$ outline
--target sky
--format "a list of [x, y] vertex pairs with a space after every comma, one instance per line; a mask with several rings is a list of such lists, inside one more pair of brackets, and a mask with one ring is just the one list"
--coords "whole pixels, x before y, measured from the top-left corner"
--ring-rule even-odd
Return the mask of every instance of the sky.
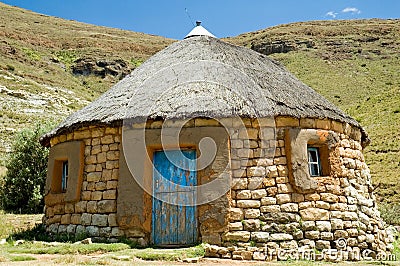
[[196, 20], [200, 20], [205, 28], [218, 37], [236, 36], [242, 33], [258, 30], [277, 25], [300, 21], [321, 20], [357, 19], [366, 18], [400, 18], [400, 0], [285, 0], [281, 1], [263, 0], [231, 0], [227, 1], [223, 0], [140, 0], [16, 0], [0, 0], [0, 2], [21, 7], [39, 13], [92, 24], [123, 29], [157, 35], [175, 39], [182, 39], [193, 27]]

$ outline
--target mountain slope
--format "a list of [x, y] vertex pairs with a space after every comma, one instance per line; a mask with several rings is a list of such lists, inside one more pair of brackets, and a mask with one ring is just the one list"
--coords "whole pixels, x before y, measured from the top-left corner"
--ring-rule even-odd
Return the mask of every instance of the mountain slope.
[[36, 121], [59, 120], [68, 114], [82, 107], [106, 90], [150, 56], [170, 44], [172, 40], [157, 36], [91, 25], [38, 14], [19, 8], [13, 7], [0, 3], [0, 142], [0, 155], [10, 149], [10, 141], [15, 130], [30, 125]]
[[267, 54], [283, 63], [286, 67], [300, 79], [330, 100], [344, 111], [358, 120], [365, 128], [369, 134], [372, 142], [365, 152], [366, 161], [370, 167], [375, 186], [382, 183], [377, 191], [381, 198], [390, 201], [398, 201], [397, 191], [400, 191], [399, 179], [400, 175], [400, 27], [400, 20], [375, 20], [327, 21], [303, 22], [279, 26], [255, 32], [247, 33], [226, 40], [235, 44], [246, 46], [262, 53]]
[[[350, 21], [321, 21], [297, 23], [279, 26], [224, 39], [229, 42], [247, 47], [268, 55], [280, 61], [301, 80], [312, 87], [349, 114], [356, 118], [366, 129], [373, 142], [366, 150], [366, 159], [371, 169], [374, 185], [381, 184], [377, 191], [381, 198], [390, 201], [400, 201], [397, 193], [400, 189], [399, 179], [400, 163], [400, 20], [354, 20]], [[80, 108], [109, 88], [143, 61], [174, 41], [162, 37], [90, 25], [37, 14], [32, 12], [0, 3], [0, 154], [4, 154], [9, 147], [14, 131], [40, 121], [52, 119], [60, 120], [70, 113]]]

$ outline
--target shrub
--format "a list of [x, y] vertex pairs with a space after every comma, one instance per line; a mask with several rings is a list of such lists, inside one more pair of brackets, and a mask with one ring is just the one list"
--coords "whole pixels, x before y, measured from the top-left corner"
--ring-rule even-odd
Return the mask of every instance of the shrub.
[[6, 164], [7, 172], [0, 187], [0, 198], [3, 209], [7, 211], [25, 213], [42, 213], [44, 204], [43, 195], [47, 171], [48, 149], [41, 146], [39, 142], [39, 137], [49, 130], [51, 126], [50, 124], [38, 124], [32, 129], [24, 129], [17, 134], [12, 145], [12, 152], [6, 160]]
[[398, 203], [382, 203], [378, 205], [381, 216], [386, 223], [393, 225], [400, 225], [400, 215], [399, 217], [400, 209], [400, 204]]

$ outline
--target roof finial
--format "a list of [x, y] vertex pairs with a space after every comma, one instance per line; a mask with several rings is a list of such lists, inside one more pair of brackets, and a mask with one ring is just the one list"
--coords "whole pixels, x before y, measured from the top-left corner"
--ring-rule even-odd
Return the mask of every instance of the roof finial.
[[208, 36], [216, 38], [215, 36], [208, 31], [202, 26], [201, 25], [202, 22], [199, 20], [197, 20], [196, 23], [196, 27], [194, 27], [190, 33], [186, 35], [185, 39], [190, 37], [197, 36]]

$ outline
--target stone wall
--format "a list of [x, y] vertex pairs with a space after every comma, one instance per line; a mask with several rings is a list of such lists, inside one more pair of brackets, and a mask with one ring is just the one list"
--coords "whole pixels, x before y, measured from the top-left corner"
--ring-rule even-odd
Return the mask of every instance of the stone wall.
[[82, 236], [87, 235], [96, 238], [103, 239], [107, 238], [110, 241], [117, 241], [117, 238], [123, 235], [118, 226], [116, 219], [117, 204], [116, 206], [119, 163], [121, 136], [121, 129], [115, 128], [110, 128], [86, 127], [74, 132], [51, 139], [51, 146], [72, 141], [83, 141], [85, 145], [84, 150], [84, 162], [83, 180], [79, 200], [75, 202], [65, 202], [52, 196], [50, 191], [45, 197], [46, 208], [44, 220], [48, 232], [55, 234], [66, 233], [80, 235]]
[[[356, 260], [360, 258], [355, 255], [367, 250], [375, 252], [390, 252], [393, 248], [393, 236], [388, 234], [377, 210], [369, 171], [362, 154], [361, 135], [360, 129], [335, 121], [315, 119], [297, 119], [289, 117], [279, 117], [275, 119], [242, 119], [244, 127], [236, 126], [234, 120], [222, 120], [230, 134], [230, 162], [232, 181], [232, 189], [224, 198], [226, 203], [214, 207], [212, 202], [198, 207], [199, 239], [210, 244], [206, 250], [206, 256], [237, 259], [272, 260], [278, 259], [277, 252], [281, 250], [324, 250], [342, 248], [337, 241], [345, 240], [342, 259]], [[46, 195], [45, 223], [49, 232], [56, 233], [85, 234], [96, 238], [117, 241], [119, 237], [132, 235], [128, 229], [119, 227], [117, 212], [117, 204], [122, 128], [93, 127], [86, 127], [74, 132], [51, 139], [51, 146], [72, 141], [84, 141], [84, 167], [80, 199], [75, 202], [68, 202]], [[292, 133], [296, 131], [301, 132], [308, 129], [318, 138], [314, 142], [327, 145], [329, 169], [328, 175], [310, 178], [306, 186], [301, 181], [301, 175], [294, 175], [299, 152], [294, 150], [300, 145], [292, 145], [296, 140]], [[219, 127], [222, 125], [214, 120], [196, 119], [188, 122], [185, 127]], [[149, 243], [149, 237], [142, 232], [134, 240], [144, 244]], [[156, 129], [162, 127], [160, 121], [152, 121], [146, 128]], [[228, 204], [228, 213], [221, 219], [214, 215], [225, 212]]]
[[[275, 120], [276, 130], [272, 128], [259, 130], [259, 121], [246, 121], [247, 132], [239, 131], [231, 135], [231, 161], [233, 184], [229, 226], [223, 236], [223, 246], [207, 246], [206, 256], [237, 259], [277, 260], [279, 251], [293, 252], [316, 250], [320, 251], [343, 248], [342, 259], [358, 260], [362, 251], [367, 250], [386, 253], [392, 250], [393, 237], [387, 233], [376, 206], [372, 192], [371, 177], [362, 153], [360, 130], [349, 125], [327, 120], [299, 119], [281, 117]], [[316, 128], [322, 137], [333, 131], [338, 137], [337, 142], [329, 148], [330, 175], [321, 177], [313, 177], [317, 185], [312, 189], [303, 189], [294, 184], [289, 168], [291, 159], [294, 163], [296, 159], [289, 156], [291, 139], [286, 136], [294, 128]]]

